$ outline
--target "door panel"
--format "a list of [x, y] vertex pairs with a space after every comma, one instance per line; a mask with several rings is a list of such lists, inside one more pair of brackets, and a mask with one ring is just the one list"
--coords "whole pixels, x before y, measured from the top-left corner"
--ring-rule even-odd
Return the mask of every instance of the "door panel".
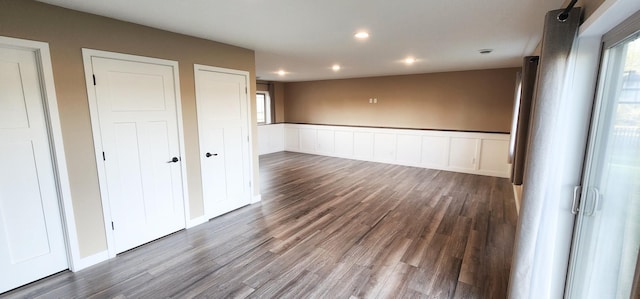
[[169, 234], [185, 227], [184, 210], [184, 198], [181, 190], [182, 182], [176, 107], [177, 103], [173, 75], [173, 66], [158, 64], [98, 57], [92, 57], [91, 61], [96, 81], [95, 89], [99, 118], [107, 192], [116, 254]]
[[570, 298], [629, 298], [631, 290], [640, 244], [640, 62], [640, 40], [637, 36], [605, 51], [604, 74], [598, 99], [594, 109], [594, 121], [589, 143], [589, 153], [584, 175], [582, 198], [579, 207], [569, 277], [568, 293]]
[[145, 135], [148, 139], [146, 143], [148, 147], [146, 151], [149, 157], [149, 162], [150, 168], [148, 173], [142, 177], [148, 179], [144, 182], [151, 187], [146, 191], [150, 193], [150, 197], [156, 199], [156, 204], [147, 206], [147, 215], [154, 222], [162, 222], [166, 217], [170, 217], [175, 214], [183, 214], [182, 201], [173, 201], [173, 196], [166, 196], [176, 194], [174, 187], [180, 187], [173, 183], [172, 170], [173, 164], [168, 162], [172, 156], [172, 152], [169, 146], [169, 130], [168, 123], [164, 121], [146, 123]]
[[68, 267], [56, 184], [41, 90], [35, 54], [30, 51], [0, 48], [0, 141], [0, 199], [0, 293], [60, 271]]
[[111, 221], [118, 225], [118, 230], [114, 230], [116, 252], [120, 252], [139, 245], [140, 235], [145, 235], [145, 218], [137, 215], [146, 215], [145, 208], [144, 195], [142, 177], [138, 131], [137, 125], [134, 121], [129, 123], [114, 123], [112, 127], [114, 135], [113, 142], [113, 150], [107, 150], [105, 145], [105, 151], [110, 162], [106, 163], [109, 200], [111, 212]]
[[[242, 105], [241, 100], [246, 97], [240, 95], [244, 93], [244, 87], [242, 82], [232, 82], [216, 81], [219, 74], [200, 73], [201, 79], [200, 83], [198, 87], [200, 92], [203, 96], [212, 96], [213, 101], [210, 104], [215, 105], [215, 109], [208, 109], [207, 117], [214, 121], [242, 121]], [[204, 83], [209, 81], [209, 84]]]
[[[20, 73], [20, 65], [18, 62], [10, 61], [0, 61], [0, 74], [2, 74], [2, 80], [0, 80], [0, 90], [2, 93], [2, 109], [0, 109], [0, 128], [4, 129], [17, 128], [26, 128], [29, 126], [28, 121], [22, 85], [22, 77]], [[4, 50], [3, 55], [8, 51]]]
[[38, 177], [38, 167], [35, 160], [36, 155], [31, 140], [21, 142], [11, 142], [0, 147], [0, 156], [5, 157], [12, 157], [2, 165], [13, 171], [4, 171], [0, 179], [3, 183], [2, 210], [2, 225], [5, 229], [10, 256], [13, 263], [18, 263], [49, 252], [49, 243], [43, 209], [40, 183]]
[[249, 204], [251, 200], [249, 168], [250, 164], [248, 136], [248, 116], [247, 77], [243, 75], [225, 72], [207, 68], [195, 68], [198, 126], [200, 141], [201, 167], [203, 186], [203, 193], [206, 215], [211, 218]]
[[[114, 71], [108, 73], [108, 81], [110, 85], [111, 111], [161, 111], [166, 110], [166, 105], [165, 96], [163, 95], [165, 82], [163, 76], [150, 74], [137, 74]], [[131, 88], [133, 82], [137, 88]]]
[[[202, 170], [202, 175], [203, 185], [203, 194], [206, 214], [210, 216], [217, 206], [223, 205], [227, 197], [227, 180], [225, 163], [225, 159], [219, 159], [220, 155], [224, 152], [224, 129], [220, 128], [211, 128], [200, 132], [202, 137], [207, 139], [204, 157], [209, 159], [202, 160], [202, 167], [208, 167]], [[207, 157], [206, 153], [216, 155], [212, 157]]]
[[225, 155], [224, 158], [225, 163], [226, 185], [227, 193], [230, 198], [244, 198], [247, 194], [247, 185], [248, 180], [245, 176], [245, 169], [248, 167], [247, 162], [248, 162], [242, 150], [243, 144], [247, 142], [243, 135], [242, 128], [235, 127], [224, 130]]

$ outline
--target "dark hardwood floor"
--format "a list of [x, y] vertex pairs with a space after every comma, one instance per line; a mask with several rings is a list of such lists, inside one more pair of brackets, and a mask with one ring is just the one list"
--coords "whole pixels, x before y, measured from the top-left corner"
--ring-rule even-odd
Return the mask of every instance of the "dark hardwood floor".
[[516, 216], [511, 184], [505, 179], [294, 153], [276, 153], [260, 157], [262, 202], [235, 211], [188, 230], [184, 230], [121, 254], [116, 258], [76, 273], [65, 271], [0, 296], [12, 298], [162, 298], [166, 297], [257, 298], [505, 298], [515, 231]]

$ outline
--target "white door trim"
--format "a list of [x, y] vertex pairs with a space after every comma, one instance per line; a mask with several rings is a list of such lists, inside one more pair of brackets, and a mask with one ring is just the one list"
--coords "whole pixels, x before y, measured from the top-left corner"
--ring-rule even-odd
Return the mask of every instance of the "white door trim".
[[107, 192], [105, 164], [99, 162], [102, 158], [102, 140], [98, 114], [98, 110], [97, 99], [93, 82], [93, 69], [91, 61], [92, 57], [97, 57], [163, 65], [172, 67], [175, 87], [176, 113], [178, 128], [180, 156], [182, 163], [180, 163], [182, 179], [182, 188], [185, 219], [185, 228], [190, 219], [189, 212], [189, 203], [185, 151], [184, 134], [180, 88], [178, 62], [170, 60], [168, 60], [104, 51], [83, 48], [82, 51], [88, 100], [89, 104], [96, 162], [98, 173], [101, 198], [103, 209], [104, 225], [107, 242], [108, 257], [112, 258], [116, 256], [113, 231], [111, 228], [111, 217], [110, 210], [104, 207], [109, 207], [109, 200]]
[[[248, 136], [249, 172], [249, 178], [251, 186], [250, 186], [249, 191], [251, 198], [249, 199], [251, 204], [261, 201], [260, 195], [254, 195], [254, 187], [256, 183], [254, 180], [254, 174], [257, 170], [255, 169], [254, 158], [253, 138], [254, 132], [257, 128], [257, 126], [253, 125], [252, 118], [255, 104], [252, 96], [253, 92], [251, 89], [250, 80], [250, 73], [247, 71], [210, 66], [198, 64], [194, 64], [194, 84], [196, 83], [195, 78], [199, 69], [200, 70], [244, 76], [247, 89], [247, 117]], [[198, 118], [198, 126], [199, 128], [203, 126], [200, 118]], [[198, 138], [199, 142], [202, 138], [200, 130]], [[209, 215], [207, 215], [205, 210], [205, 216], [209, 219]], [[203, 169], [201, 167], [201, 179]], [[196, 96], [196, 106], [198, 100]]]
[[73, 271], [77, 271], [82, 263], [82, 258], [80, 257], [78, 239], [73, 208], [73, 203], [72, 199], [60, 121], [49, 47], [48, 43], [7, 37], [0, 36], [0, 46], [30, 51], [34, 52], [39, 70], [43, 99], [43, 106], [48, 127], [48, 132], [51, 149], [54, 174], [61, 211], [61, 215], [69, 269]]

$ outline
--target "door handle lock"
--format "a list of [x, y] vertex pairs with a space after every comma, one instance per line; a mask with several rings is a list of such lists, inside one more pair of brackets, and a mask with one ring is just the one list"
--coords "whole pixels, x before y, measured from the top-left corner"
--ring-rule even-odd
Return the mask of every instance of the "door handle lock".
[[174, 157], [169, 161], [166, 163], [177, 163], [180, 159], [177, 157]]
[[581, 194], [582, 188], [581, 186], [575, 186], [573, 192], [573, 200], [571, 208], [571, 213], [575, 215], [577, 215], [579, 211], [579, 207]]
[[212, 156], [218, 156], [218, 154], [216, 153], [212, 154], [208, 152], [204, 155], [208, 158]]

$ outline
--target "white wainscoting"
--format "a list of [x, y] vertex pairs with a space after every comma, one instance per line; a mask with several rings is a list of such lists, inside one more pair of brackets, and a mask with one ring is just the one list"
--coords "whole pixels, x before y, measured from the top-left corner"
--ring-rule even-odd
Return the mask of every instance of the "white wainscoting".
[[400, 129], [372, 128], [340, 126], [285, 124], [281, 126], [272, 125], [259, 127], [260, 154], [282, 150], [354, 159], [443, 170], [500, 177], [509, 177], [510, 167], [508, 160], [509, 134]]
[[259, 155], [267, 154], [277, 152], [284, 151], [285, 147], [285, 138], [284, 140], [285, 133], [284, 124], [280, 123], [281, 124], [259, 125], [258, 128], [258, 147]]

